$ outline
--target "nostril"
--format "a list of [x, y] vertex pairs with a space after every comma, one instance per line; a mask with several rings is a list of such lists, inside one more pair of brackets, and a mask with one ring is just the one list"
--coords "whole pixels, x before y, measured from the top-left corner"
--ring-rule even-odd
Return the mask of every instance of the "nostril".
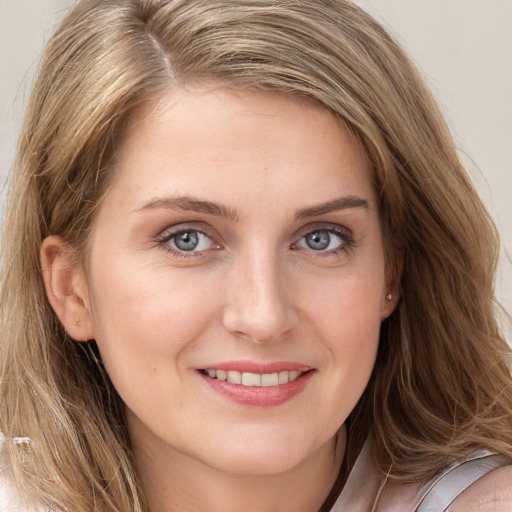
[[292, 329], [295, 322], [291, 312], [274, 310], [270, 311], [260, 311], [253, 313], [245, 312], [239, 308], [224, 313], [223, 321], [224, 327], [233, 335], [241, 338], [245, 338], [258, 343], [263, 343], [272, 342], [283, 337]]

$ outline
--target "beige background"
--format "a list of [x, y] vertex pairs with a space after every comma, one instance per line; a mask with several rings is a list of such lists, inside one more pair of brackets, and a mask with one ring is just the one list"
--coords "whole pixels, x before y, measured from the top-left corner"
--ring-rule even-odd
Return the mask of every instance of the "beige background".
[[[512, 0], [361, 0], [357, 2], [371, 12], [395, 33], [414, 58], [440, 102], [454, 132], [458, 146], [470, 173], [497, 223], [503, 238], [503, 250], [498, 286], [499, 294], [508, 312], [512, 312], [512, 264], [509, 256], [512, 252], [512, 57]], [[42, 45], [49, 36], [69, 1], [65, 0], [0, 0], [0, 179], [3, 184], [11, 162], [22, 113]], [[506, 320], [507, 336], [512, 340], [512, 322]]]

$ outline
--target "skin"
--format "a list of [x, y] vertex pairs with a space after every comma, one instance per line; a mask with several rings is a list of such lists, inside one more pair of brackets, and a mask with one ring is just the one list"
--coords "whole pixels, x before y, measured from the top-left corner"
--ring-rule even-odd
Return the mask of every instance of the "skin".
[[[240, 93], [206, 90], [178, 90], [134, 116], [118, 149], [112, 185], [95, 217], [85, 266], [77, 264], [68, 246], [58, 237], [47, 238], [41, 251], [49, 299], [69, 334], [77, 340], [96, 339], [108, 373], [125, 404], [137, 469], [152, 512], [175, 510], [244, 511], [310, 511], [319, 509], [334, 481], [345, 451], [342, 425], [366, 387], [375, 361], [381, 321], [391, 314], [398, 300], [397, 275], [386, 268], [378, 210], [370, 168], [358, 144], [329, 112], [318, 106], [274, 93]], [[214, 367], [223, 361], [297, 362], [311, 367], [311, 377], [303, 390], [285, 403], [270, 408], [240, 404], [211, 389], [197, 369]], [[179, 251], [171, 231], [183, 228], [202, 232], [196, 251]], [[309, 235], [316, 230], [329, 240], [328, 248], [311, 248]]]

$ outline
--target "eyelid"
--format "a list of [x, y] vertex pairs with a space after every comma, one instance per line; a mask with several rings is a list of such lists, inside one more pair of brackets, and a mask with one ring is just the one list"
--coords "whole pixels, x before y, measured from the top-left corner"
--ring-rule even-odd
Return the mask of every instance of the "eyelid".
[[196, 231], [210, 238], [217, 238], [212, 229], [206, 224], [202, 222], [193, 221], [189, 222], [180, 222], [171, 226], [165, 228], [158, 233], [155, 238], [158, 241], [162, 241], [170, 239], [174, 235], [188, 230], [191, 231]]
[[354, 234], [352, 230], [345, 226], [338, 224], [330, 222], [312, 222], [302, 227], [296, 231], [295, 238], [297, 239], [301, 238], [314, 231], [319, 231], [324, 230], [333, 232], [338, 233], [343, 236], [349, 238], [354, 238]]

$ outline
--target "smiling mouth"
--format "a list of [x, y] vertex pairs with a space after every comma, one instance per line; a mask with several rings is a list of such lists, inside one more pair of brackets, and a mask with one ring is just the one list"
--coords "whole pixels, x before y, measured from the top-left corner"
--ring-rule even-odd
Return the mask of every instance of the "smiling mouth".
[[292, 382], [306, 373], [307, 372], [291, 371], [284, 371], [267, 374], [263, 374], [247, 372], [221, 370], [217, 369], [204, 369], [200, 372], [212, 379], [218, 380], [249, 387], [274, 387]]

